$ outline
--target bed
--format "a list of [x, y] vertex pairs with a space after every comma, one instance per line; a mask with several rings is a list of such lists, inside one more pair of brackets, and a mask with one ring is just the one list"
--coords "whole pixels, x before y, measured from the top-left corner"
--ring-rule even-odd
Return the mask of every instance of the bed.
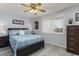
[[[24, 56], [29, 55], [42, 48], [44, 48], [44, 41], [42, 36], [33, 34], [29, 33], [31, 34], [27, 33], [28, 28], [27, 30], [27, 28], [9, 28], [8, 30], [9, 34], [9, 38], [10, 46], [14, 56]], [[26, 35], [25, 33], [26, 31]], [[22, 33], [19, 33], [20, 32]], [[24, 33], [24, 34], [23, 35], [23, 33]]]

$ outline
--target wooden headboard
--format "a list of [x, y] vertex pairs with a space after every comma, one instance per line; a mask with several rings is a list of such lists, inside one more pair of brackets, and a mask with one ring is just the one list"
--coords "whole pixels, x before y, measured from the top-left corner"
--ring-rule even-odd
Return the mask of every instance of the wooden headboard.
[[8, 30], [28, 30], [28, 28], [8, 28]]

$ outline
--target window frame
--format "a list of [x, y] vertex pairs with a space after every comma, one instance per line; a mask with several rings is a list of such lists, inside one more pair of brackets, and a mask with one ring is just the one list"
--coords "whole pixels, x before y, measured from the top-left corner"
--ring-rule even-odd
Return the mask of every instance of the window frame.
[[[42, 20], [42, 31], [44, 33], [49, 33], [60, 34], [65, 34], [65, 20], [64, 16], [62, 16], [58, 18], [54, 18], [51, 20]], [[54, 20], [61, 20], [59, 19], [63, 20], [63, 32], [59, 32], [51, 31], [46, 32], [47, 30], [46, 31], [43, 29], [44, 27], [43, 22], [46, 21], [52, 22], [50, 21]], [[51, 27], [51, 24], [50, 25]], [[51, 28], [51, 30], [52, 30], [52, 29]]]

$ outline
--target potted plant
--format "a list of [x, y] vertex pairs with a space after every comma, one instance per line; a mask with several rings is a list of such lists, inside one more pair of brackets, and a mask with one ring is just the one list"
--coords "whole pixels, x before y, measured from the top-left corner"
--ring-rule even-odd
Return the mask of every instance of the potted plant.
[[67, 23], [72, 24], [73, 22], [73, 18], [69, 19], [69, 22]]

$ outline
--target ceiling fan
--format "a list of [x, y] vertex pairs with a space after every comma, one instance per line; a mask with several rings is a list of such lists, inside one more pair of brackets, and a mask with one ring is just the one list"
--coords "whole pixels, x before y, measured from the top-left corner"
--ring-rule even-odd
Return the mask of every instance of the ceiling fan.
[[45, 12], [44, 8], [43, 10], [42, 8], [42, 4], [40, 3], [31, 3], [30, 5], [22, 4], [21, 5], [25, 7], [24, 13], [25, 12], [30, 11], [30, 12], [35, 14], [33, 15], [37, 15], [38, 12]]

